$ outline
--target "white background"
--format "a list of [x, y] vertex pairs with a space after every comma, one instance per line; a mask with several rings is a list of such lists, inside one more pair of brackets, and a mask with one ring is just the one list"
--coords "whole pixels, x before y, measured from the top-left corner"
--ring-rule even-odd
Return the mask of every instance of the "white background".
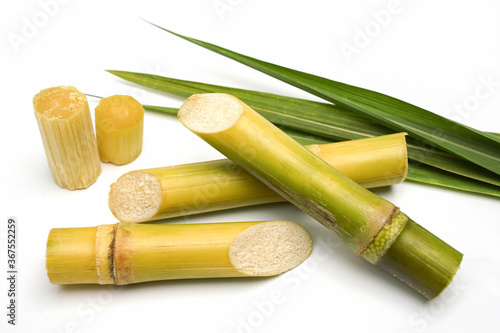
[[[499, 199], [407, 183], [375, 191], [398, 205], [412, 218], [465, 254], [463, 264], [453, 283], [442, 296], [430, 303], [406, 286], [356, 256], [315, 221], [288, 204], [269, 205], [177, 219], [176, 223], [287, 219], [303, 224], [311, 233], [316, 244], [312, 256], [297, 269], [277, 277], [265, 279], [226, 279], [158, 282], [115, 288], [103, 286], [57, 286], [49, 284], [44, 267], [45, 243], [51, 227], [82, 227], [116, 222], [107, 207], [108, 186], [126, 171], [214, 159], [222, 156], [179, 124], [174, 117], [146, 113], [143, 154], [126, 167], [103, 164], [103, 173], [91, 188], [74, 192], [59, 188], [50, 176], [32, 107], [32, 97], [41, 89], [58, 85], [73, 85], [83, 92], [97, 95], [130, 94], [145, 104], [179, 106], [182, 100], [142, 89], [105, 73], [105, 69], [129, 70], [315, 99], [313, 96], [152, 27], [139, 18], [144, 18], [169, 29], [261, 59], [395, 96], [482, 130], [500, 132], [500, 4], [494, 1], [317, 1], [209, 0], [187, 1], [161, 1], [32, 0], [26, 1], [2, 1], [0, 11], [1, 75], [1, 136], [0, 269], [0, 332], [107, 332], [111, 331], [200, 332], [500, 332], [500, 208]], [[6, 236], [8, 216], [18, 220], [18, 321], [16, 326], [7, 325]], [[491, 82], [488, 96], [476, 95], [485, 80]], [[349, 47], [357, 52], [349, 55], [342, 50]], [[92, 112], [98, 101], [89, 98]]]

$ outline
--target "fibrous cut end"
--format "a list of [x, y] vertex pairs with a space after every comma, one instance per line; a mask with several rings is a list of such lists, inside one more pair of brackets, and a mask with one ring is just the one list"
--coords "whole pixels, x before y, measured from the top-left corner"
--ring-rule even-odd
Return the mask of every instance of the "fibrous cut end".
[[59, 86], [45, 89], [36, 94], [33, 99], [34, 109], [36, 113], [47, 118], [67, 119], [72, 117], [75, 114], [82, 111], [87, 102], [85, 95], [78, 91], [75, 87], [69, 86]]
[[235, 97], [227, 94], [219, 93], [210, 93], [208, 94], [195, 94], [188, 98], [181, 106], [178, 113], [178, 117], [183, 125], [195, 132], [202, 133], [214, 133], [223, 131], [235, 124], [243, 112], [243, 103]]
[[122, 222], [141, 222], [150, 220], [158, 211], [161, 203], [162, 195], [161, 185], [156, 176], [146, 171], [134, 171], [122, 175], [116, 182], [112, 184], [109, 193], [108, 204], [111, 211], [116, 218]]
[[144, 116], [144, 110], [141, 104], [137, 100], [130, 96], [124, 95], [115, 95], [103, 98], [102, 98], [95, 110], [96, 121], [99, 120], [99, 126], [113, 130], [117, 128], [124, 128], [130, 126], [143, 120]]
[[312, 240], [310, 235], [306, 229], [296, 223], [285, 221], [271, 221], [257, 224], [246, 229], [237, 236], [230, 247], [229, 255], [231, 262], [235, 268], [244, 273], [251, 276], [271, 276], [281, 274], [294, 268], [308, 258], [312, 251]]
[[101, 172], [101, 168], [95, 135], [92, 124], [92, 120], [86, 97], [74, 87], [68, 86], [60, 86], [44, 89], [34, 96], [33, 103], [35, 115], [39, 128], [49, 167], [56, 182], [60, 187], [72, 190], [86, 188], [96, 181]]

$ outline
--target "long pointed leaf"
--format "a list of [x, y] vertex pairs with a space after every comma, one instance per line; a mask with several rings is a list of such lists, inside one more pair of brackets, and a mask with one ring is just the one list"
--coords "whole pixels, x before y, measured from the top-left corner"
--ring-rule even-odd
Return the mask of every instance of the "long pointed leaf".
[[443, 187], [475, 193], [488, 195], [498, 197], [500, 197], [500, 188], [496, 186], [464, 177], [425, 165], [419, 165], [410, 167], [407, 177], [407, 180], [423, 184]]
[[240, 54], [221, 47], [192, 38], [184, 36], [155, 25], [161, 29], [193, 43], [246, 65], [338, 105], [373, 119], [395, 130], [408, 132], [413, 137], [441, 148], [462, 157], [495, 173], [500, 175], [500, 142], [479, 131], [450, 120], [398, 99], [380, 93], [338, 82], [317, 76], [269, 63]]
[[[324, 103], [260, 92], [168, 78], [154, 75], [120, 71], [108, 71], [116, 76], [143, 86], [186, 98], [195, 93], [220, 92], [229, 93], [243, 100], [262, 115], [275, 124], [324, 137], [336, 141], [356, 139], [393, 133], [396, 132], [384, 126], [376, 124], [364, 117], [356, 115], [337, 106], [328, 103]], [[435, 148], [420, 141], [408, 138], [408, 150], [410, 159], [419, 163], [423, 163], [471, 178], [500, 186], [500, 177], [494, 173], [465, 160]]]

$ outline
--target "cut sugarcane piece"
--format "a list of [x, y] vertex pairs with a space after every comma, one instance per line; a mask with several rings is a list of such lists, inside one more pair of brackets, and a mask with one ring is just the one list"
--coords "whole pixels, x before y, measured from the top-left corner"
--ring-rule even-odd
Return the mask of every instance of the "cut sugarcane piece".
[[116, 284], [120, 285], [151, 281], [179, 279], [272, 276], [280, 274], [294, 268], [304, 261], [312, 253], [312, 239], [306, 229], [296, 223], [285, 221], [266, 221], [264, 222], [243, 222], [159, 225], [122, 223], [80, 228], [57, 228], [50, 231], [47, 242], [46, 267], [50, 282], [54, 284]]
[[179, 110], [178, 117], [185, 126], [254, 176], [272, 188], [339, 236], [354, 252], [393, 275], [429, 299], [436, 297], [448, 286], [459, 267], [462, 258], [462, 254], [432, 234], [419, 227], [404, 214], [393, 204], [360, 186], [307, 150], [234, 96], [223, 94], [201, 94], [192, 96], [185, 101]]
[[[123, 222], [142, 222], [187, 215], [259, 204], [285, 201], [284, 198], [229, 160], [213, 161], [133, 171], [124, 174], [110, 187], [108, 204], [111, 211], [117, 219]], [[408, 170], [407, 155], [404, 132], [384, 136], [327, 144], [305, 146], [311, 151], [352, 179], [365, 187], [387, 186], [402, 182], [405, 178]]]
[[101, 172], [101, 166], [90, 112], [86, 96], [73, 87], [69, 86], [61, 86], [44, 89], [34, 96], [33, 103], [35, 114], [50, 170], [55, 181], [60, 187], [72, 190], [86, 188], [96, 181]]
[[407, 133], [397, 133], [375, 137], [324, 144], [307, 145], [305, 147], [326, 162], [360, 185], [366, 188], [373, 188], [398, 184], [405, 180], [408, 172], [408, 156], [405, 137]]
[[102, 98], [95, 110], [95, 117], [97, 141], [99, 153], [101, 161], [121, 165], [127, 164], [135, 160], [140, 154], [142, 150], [143, 140], [143, 132], [144, 110], [141, 104], [131, 96], [123, 95], [113, 95], [113, 96]]

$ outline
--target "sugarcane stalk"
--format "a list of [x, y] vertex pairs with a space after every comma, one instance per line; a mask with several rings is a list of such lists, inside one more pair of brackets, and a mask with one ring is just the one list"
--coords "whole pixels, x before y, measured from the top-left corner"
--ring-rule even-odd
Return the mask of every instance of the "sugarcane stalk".
[[101, 172], [101, 165], [89, 107], [86, 97], [73, 86], [60, 86], [43, 89], [33, 97], [34, 110], [49, 167], [55, 181], [60, 187], [72, 190], [86, 188], [96, 181]]
[[102, 162], [107, 162], [119, 165], [127, 164], [135, 160], [141, 154], [143, 142], [144, 110], [142, 106], [137, 100], [130, 96], [124, 95], [114, 95], [101, 99], [95, 110], [95, 122], [97, 142], [100, 158]]
[[[108, 201], [110, 210], [119, 221], [126, 222], [141, 222], [214, 211], [253, 205], [286, 201], [283, 197], [229, 160], [213, 161], [132, 171], [121, 176], [110, 188]], [[404, 180], [408, 170], [407, 155], [404, 132], [384, 136], [327, 144], [305, 146], [311, 151], [355, 181], [367, 188], [397, 184]]]
[[80, 228], [56, 228], [51, 230], [48, 237], [46, 256], [46, 268], [50, 282], [54, 284], [115, 284], [119, 285], [162, 280], [206, 278], [267, 276], [277, 275], [292, 269], [302, 263], [312, 252], [312, 239], [306, 229], [295, 223], [286, 221], [205, 223], [199, 224], [168, 224], [162, 225], [121, 223]]
[[223, 94], [201, 94], [192, 96], [185, 101], [179, 110], [178, 117], [185, 126], [240, 166], [317, 220], [340, 237], [354, 252], [393, 275], [430, 300], [440, 294], [451, 281], [461, 262], [462, 254], [424, 229], [419, 227], [393, 204], [358, 185], [299, 144], [234, 96]]

